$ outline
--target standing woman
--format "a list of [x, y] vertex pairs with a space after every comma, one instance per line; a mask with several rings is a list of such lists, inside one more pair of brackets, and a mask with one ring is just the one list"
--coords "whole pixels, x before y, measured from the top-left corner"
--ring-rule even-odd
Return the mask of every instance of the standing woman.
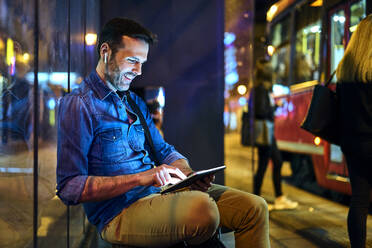
[[347, 220], [349, 237], [352, 248], [364, 248], [366, 241], [366, 222], [370, 200], [370, 194], [372, 182], [372, 75], [372, 13], [360, 22], [347, 47], [344, 55], [336, 70], [337, 82], [337, 93], [340, 103], [339, 112], [340, 116], [341, 146], [343, 152], [346, 159], [352, 191], [350, 206]]
[[[261, 144], [256, 141], [256, 145], [258, 149], [258, 169], [254, 177], [254, 194], [260, 195], [264, 176], [270, 159], [273, 161], [273, 169], [272, 178], [274, 186], [275, 196], [275, 201], [274, 205], [269, 205], [269, 209], [274, 209], [278, 210], [287, 209], [295, 209], [298, 205], [298, 203], [289, 199], [282, 193], [281, 176], [282, 158], [277, 146], [275, 136], [273, 131], [274, 113], [276, 106], [272, 94], [272, 70], [269, 60], [261, 59], [256, 63], [254, 95], [253, 103], [254, 101], [254, 115], [256, 120], [272, 123], [272, 131], [267, 134], [271, 135], [269, 144]], [[252, 100], [248, 109], [252, 110]], [[260, 131], [255, 129], [256, 136], [261, 136], [256, 133]]]

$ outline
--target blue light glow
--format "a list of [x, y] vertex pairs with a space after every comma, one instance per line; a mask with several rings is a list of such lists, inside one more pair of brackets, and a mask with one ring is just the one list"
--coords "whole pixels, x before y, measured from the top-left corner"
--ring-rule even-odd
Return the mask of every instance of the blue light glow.
[[240, 106], [245, 106], [247, 103], [247, 99], [244, 97], [240, 97], [238, 101]]
[[56, 101], [52, 98], [53, 99], [49, 99], [48, 102], [48, 108], [50, 109], [54, 109], [56, 105]]
[[165, 104], [165, 96], [163, 87], [160, 87], [159, 89], [159, 93], [157, 98], [157, 102], [158, 101], [161, 108], [164, 108]]
[[288, 107], [288, 112], [293, 112], [294, 108], [294, 106], [292, 102], [289, 102]]
[[[42, 85], [44, 85], [48, 83], [56, 85], [60, 85], [64, 87], [67, 87], [68, 77], [68, 73], [66, 72], [54, 72], [50, 73], [44, 72], [38, 72], [38, 83]], [[75, 84], [78, 77], [78, 73], [72, 72], [70, 74], [70, 81], [72, 86]], [[25, 77], [32, 85], [34, 82], [34, 72], [28, 72], [25, 76]]]
[[230, 124], [229, 122], [230, 126], [230, 130], [236, 130], [237, 128], [237, 117], [235, 112], [231, 112], [233, 113], [230, 113]]
[[290, 93], [290, 91], [289, 87], [278, 84], [274, 84], [273, 87], [273, 95], [275, 96], [286, 95]]
[[239, 76], [237, 72], [235, 71], [233, 71], [226, 75], [225, 80], [225, 81], [228, 85], [232, 85], [239, 81]]
[[225, 111], [223, 115], [224, 125], [226, 127], [228, 127], [229, 123], [229, 112]]
[[234, 42], [236, 38], [235, 34], [233, 33], [225, 32], [224, 35], [224, 42], [225, 46], [227, 46]]
[[276, 108], [275, 115], [276, 116], [287, 117], [288, 115], [288, 107], [289, 103], [288, 103], [286, 98], [284, 97], [285, 98], [281, 98], [282, 104], [282, 106]]
[[0, 167], [0, 172], [3, 173], [16, 173], [29, 174], [33, 174], [33, 168], [26, 168], [10, 167]]

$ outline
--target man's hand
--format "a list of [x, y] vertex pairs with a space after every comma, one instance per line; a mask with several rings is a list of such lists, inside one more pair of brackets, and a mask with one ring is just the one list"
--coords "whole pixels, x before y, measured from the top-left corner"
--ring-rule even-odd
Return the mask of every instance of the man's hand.
[[186, 176], [182, 171], [175, 167], [164, 164], [162, 165], [147, 171], [139, 173], [140, 181], [140, 185], [146, 186], [150, 186], [150, 185], [158, 187], [163, 186], [170, 184], [174, 184], [186, 178]]
[[210, 176], [206, 176], [202, 179], [197, 181], [192, 185], [191, 184], [191, 189], [195, 190], [199, 190], [200, 191], [205, 192], [211, 187], [211, 183], [215, 180], [215, 176], [213, 175], [208, 175]]
[[183, 159], [179, 159], [170, 164], [179, 169], [187, 176], [191, 175], [193, 172], [193, 171], [189, 165], [187, 161], [188, 160]]
[[107, 200], [127, 192], [135, 187], [140, 186], [163, 186], [172, 183], [172, 184], [176, 183], [182, 179], [187, 178], [179, 169], [172, 166], [166, 165], [164, 164], [162, 165], [150, 170], [135, 174], [114, 176], [112, 177], [92, 176], [88, 176], [87, 180], [85, 184], [84, 189], [80, 197], [79, 202], [90, 202]]

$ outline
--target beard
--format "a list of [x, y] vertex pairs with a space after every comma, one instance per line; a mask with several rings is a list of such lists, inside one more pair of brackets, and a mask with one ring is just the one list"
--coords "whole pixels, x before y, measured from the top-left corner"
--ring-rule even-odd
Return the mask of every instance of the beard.
[[[132, 72], [124, 72], [120, 71], [120, 70], [114, 59], [111, 59], [108, 64], [106, 64], [105, 72], [105, 76], [106, 80], [110, 82], [115, 89], [121, 91], [126, 91], [129, 89], [131, 81], [133, 80], [136, 75]], [[127, 79], [132, 77], [132, 80]]]

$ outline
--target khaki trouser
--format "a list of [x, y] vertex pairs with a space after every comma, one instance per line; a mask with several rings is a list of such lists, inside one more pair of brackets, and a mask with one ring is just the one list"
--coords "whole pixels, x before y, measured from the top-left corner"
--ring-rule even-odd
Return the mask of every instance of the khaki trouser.
[[259, 248], [264, 247], [270, 247], [269, 236], [269, 225], [267, 205], [264, 199], [258, 196], [231, 188], [213, 184], [206, 194], [199, 191], [186, 191], [164, 194], [166, 195], [155, 194], [148, 196], [137, 201], [124, 210], [107, 225], [106, 225], [101, 234], [104, 239], [111, 243], [132, 245], [142, 247], [167, 247], [183, 241], [193, 245], [202, 243], [211, 237], [219, 226], [223, 226], [235, 231], [235, 240], [236, 248], [251, 247]]

